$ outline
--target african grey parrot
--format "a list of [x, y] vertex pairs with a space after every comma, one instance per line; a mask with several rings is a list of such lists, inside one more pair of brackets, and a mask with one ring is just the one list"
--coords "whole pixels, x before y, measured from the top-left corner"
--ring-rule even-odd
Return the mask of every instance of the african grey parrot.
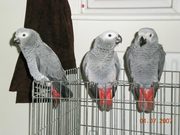
[[154, 99], [159, 86], [159, 82], [161, 77], [164, 65], [165, 59], [165, 53], [162, 46], [158, 42], [158, 37], [154, 29], [150, 28], [141, 28], [135, 35], [134, 39], [133, 39], [131, 44], [127, 49], [124, 55], [124, 65], [127, 76], [130, 83], [130, 90], [133, 94], [136, 101], [137, 99], [137, 109], [139, 112], [143, 112], [150, 113], [154, 108]]
[[93, 98], [97, 99], [98, 97], [97, 103], [100, 110], [103, 111], [105, 110], [108, 111], [112, 108], [112, 98], [114, 97], [116, 89], [117, 88], [112, 85], [112, 83], [117, 81], [119, 77], [120, 69], [120, 64], [119, 59], [116, 52], [115, 53], [114, 49], [122, 40], [121, 36], [116, 32], [112, 31], [106, 31], [96, 37], [92, 43], [91, 49], [86, 53], [82, 60], [80, 68], [81, 68], [81, 72], [83, 80], [86, 82], [86, 81], [90, 82], [90, 86], [88, 88], [89, 95]]
[[48, 81], [52, 81], [53, 88], [52, 89], [52, 95], [55, 99], [53, 101], [53, 106], [56, 108], [59, 102], [59, 97], [61, 96], [66, 98], [67, 97], [72, 97], [73, 93], [65, 86], [65, 84], [60, 86], [59, 81], [62, 81], [67, 82], [66, 75], [60, 61], [57, 56], [50, 47], [43, 42], [37, 32], [31, 29], [24, 28], [20, 28], [15, 32], [14, 37], [14, 43], [19, 46], [20, 49], [26, 60], [30, 73], [34, 80], [39, 81], [44, 81], [42, 82]]

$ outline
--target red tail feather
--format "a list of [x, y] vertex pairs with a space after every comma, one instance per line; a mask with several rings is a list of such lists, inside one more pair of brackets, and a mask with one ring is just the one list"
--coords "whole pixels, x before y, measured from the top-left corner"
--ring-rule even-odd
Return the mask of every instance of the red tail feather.
[[138, 104], [137, 108], [138, 106], [138, 111], [141, 112], [146, 112], [150, 113], [154, 108], [154, 88], [152, 87], [148, 89], [140, 88], [139, 91], [139, 95]]
[[101, 110], [104, 110], [109, 111], [112, 107], [112, 88], [107, 88], [105, 91], [104, 88], [99, 88], [99, 106]]
[[99, 88], [99, 104], [100, 106], [104, 106], [105, 102], [104, 100], [105, 98], [105, 92], [103, 88]]
[[112, 108], [112, 88], [107, 88], [106, 91], [106, 104], [107, 106]]
[[60, 101], [59, 99], [61, 96], [61, 94], [55, 89], [57, 88], [52, 88], [51, 93], [52, 93], [53, 101], [53, 106], [55, 109], [58, 105]]

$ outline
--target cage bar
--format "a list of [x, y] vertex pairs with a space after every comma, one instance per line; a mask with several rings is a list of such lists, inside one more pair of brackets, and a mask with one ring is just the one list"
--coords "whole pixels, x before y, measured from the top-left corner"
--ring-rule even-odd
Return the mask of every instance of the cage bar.
[[[117, 86], [117, 90], [113, 99], [113, 109], [107, 112], [99, 110], [96, 103], [99, 99], [91, 99], [88, 94], [88, 89], [90, 82], [82, 82], [79, 68], [71, 69], [66, 71], [68, 81], [67, 86], [73, 93], [73, 97], [64, 99], [60, 98], [60, 102], [59, 106], [55, 109], [52, 104], [53, 99], [51, 93], [51, 87], [52, 82], [48, 85], [44, 83], [34, 81], [32, 87], [32, 97], [33, 101], [30, 108], [30, 135], [180, 135], [180, 71], [164, 71], [162, 75], [159, 88], [155, 98], [155, 106], [154, 110], [150, 113], [139, 113], [136, 109], [136, 101], [134, 100], [132, 95], [129, 91], [129, 84], [127, 78], [123, 69], [121, 71], [121, 76], [119, 81], [113, 84]], [[60, 82], [60, 84], [64, 82]]]

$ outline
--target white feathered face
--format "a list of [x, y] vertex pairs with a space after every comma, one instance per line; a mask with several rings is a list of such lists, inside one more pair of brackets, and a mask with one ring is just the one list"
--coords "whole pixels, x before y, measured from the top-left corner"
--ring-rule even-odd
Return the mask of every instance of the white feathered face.
[[28, 48], [33, 46], [34, 44], [35, 46], [36, 39], [36, 35], [35, 31], [31, 30], [32, 29], [21, 28], [19, 29], [15, 32], [14, 41], [15, 45], [16, 44], [22, 49]]
[[100, 35], [95, 39], [95, 43], [96, 47], [100, 48], [101, 49], [108, 50], [112, 49], [118, 44], [122, 42], [122, 38], [117, 32], [111, 31], [107, 31], [105, 32]]
[[151, 28], [143, 28], [138, 31], [136, 39], [140, 46], [141, 47], [142, 47], [146, 45], [150, 45], [158, 43], [158, 37], [155, 31]]

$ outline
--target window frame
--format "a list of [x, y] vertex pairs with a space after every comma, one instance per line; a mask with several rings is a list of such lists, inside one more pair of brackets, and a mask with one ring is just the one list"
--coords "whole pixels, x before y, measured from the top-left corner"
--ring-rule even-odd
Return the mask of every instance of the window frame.
[[172, 7], [173, 0], [85, 0], [87, 4], [87, 7], [91, 9], [95, 8], [96, 9], [109, 9], [116, 8], [120, 9], [129, 8], [129, 9], [134, 8], [132, 9], [137, 8], [168, 8]]
[[[71, 4], [72, 14], [72, 19], [77, 20], [178, 20], [179, 22], [180, 18], [180, 0], [172, 0], [171, 6], [167, 7], [152, 7], [146, 8], [138, 7], [134, 8], [130, 7], [126, 8], [104, 7], [95, 7], [93, 8], [88, 6], [88, 0], [69, 0], [70, 6]], [[106, 0], [91, 0], [90, 1], [94, 2], [93, 1], [97, 2], [101, 1], [102, 2]], [[112, 1], [116, 1], [118, 0], [114, 0]], [[132, 0], [127, 0], [130, 1]], [[148, 0], [143, 0], [146, 1]]]

